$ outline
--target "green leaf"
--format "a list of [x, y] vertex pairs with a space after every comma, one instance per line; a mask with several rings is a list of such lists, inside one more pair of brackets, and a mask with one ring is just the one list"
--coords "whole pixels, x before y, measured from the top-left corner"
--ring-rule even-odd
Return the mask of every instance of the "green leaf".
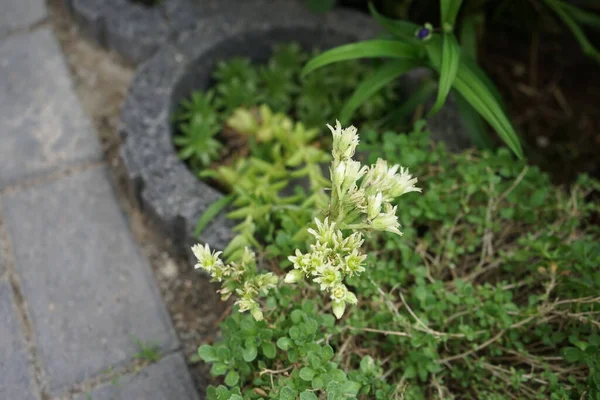
[[453, 34], [444, 34], [442, 37], [441, 57], [440, 58], [439, 48], [435, 42], [431, 46], [427, 46], [428, 53], [433, 64], [435, 64], [439, 72], [439, 82], [437, 99], [429, 113], [429, 117], [439, 111], [444, 104], [453, 85], [460, 65], [460, 49], [457, 40]]
[[271, 359], [275, 358], [276, 354], [276, 348], [274, 344], [270, 342], [263, 342], [261, 348], [263, 353], [267, 358]]
[[226, 375], [225, 379], [225, 383], [229, 386], [232, 387], [236, 385], [239, 381], [239, 375], [236, 371], [232, 370]]
[[251, 362], [256, 359], [257, 355], [257, 350], [256, 346], [252, 346], [245, 348], [242, 352], [243, 359], [247, 362]]
[[282, 337], [277, 340], [277, 347], [285, 351], [289, 350], [288, 349], [292, 344], [292, 340], [286, 337]]
[[418, 57], [418, 49], [415, 45], [404, 43], [394, 40], [371, 40], [351, 44], [343, 45], [324, 52], [310, 60], [305, 66], [302, 71], [303, 76], [319, 68], [336, 62], [356, 59], [377, 57], [400, 58], [414, 59]]
[[392, 34], [406, 40], [409, 40], [418, 43], [418, 42], [415, 38], [415, 32], [419, 29], [419, 25], [403, 20], [394, 20], [387, 18], [379, 13], [373, 5], [372, 3], [369, 3], [369, 10], [371, 14], [378, 23], [386, 30]]
[[517, 135], [515, 131], [503, 110], [500, 103], [496, 99], [494, 95], [488, 90], [485, 84], [468, 64], [461, 62], [454, 84], [455, 88], [474, 109], [493, 127], [501, 138], [516, 155], [519, 159], [523, 159], [524, 155]]
[[334, 355], [334, 351], [332, 347], [329, 345], [325, 345], [321, 350], [321, 359], [328, 361], [332, 359]]
[[295, 396], [296, 394], [294, 390], [289, 386], [285, 386], [280, 390], [279, 399], [282, 400], [295, 400]]
[[342, 384], [341, 389], [342, 392], [347, 395], [356, 396], [361, 388], [361, 384], [357, 382], [351, 381], [347, 381]]
[[371, 373], [375, 371], [375, 365], [374, 361], [372, 357], [367, 355], [360, 361], [360, 371], [365, 374], [367, 374]]
[[311, 385], [313, 389], [319, 389], [323, 387], [324, 385], [324, 381], [322, 377], [321, 376], [317, 376], [312, 380]]
[[563, 10], [569, 13], [572, 18], [578, 22], [582, 24], [587, 25], [593, 28], [600, 29], [600, 15], [584, 10], [579, 7], [573, 5], [566, 2], [561, 2], [560, 5]]
[[455, 97], [457, 109], [466, 127], [467, 132], [472, 142], [476, 147], [486, 149], [492, 149], [493, 144], [489, 135], [484, 121], [474, 108], [468, 103], [460, 93], [455, 92]]
[[456, 18], [462, 2], [462, 0], [440, 0], [441, 19], [442, 25], [448, 24], [452, 27], [454, 25]]
[[562, 7], [562, 2], [555, 0], [545, 0], [545, 2], [567, 26], [578, 42], [584, 53], [591, 58], [600, 64], [600, 53], [587, 38], [583, 30], [572, 17], [571, 14]]
[[198, 348], [198, 354], [203, 361], [208, 362], [213, 362], [218, 361], [218, 358], [216, 352], [212, 346], [208, 345], [203, 345]]
[[562, 354], [566, 361], [573, 363], [579, 361], [583, 359], [584, 355], [582, 351], [574, 347], [567, 347], [562, 350]]
[[351, 97], [345, 105], [340, 114], [340, 121], [344, 124], [348, 123], [350, 119], [358, 107], [380, 90], [388, 84], [402, 75], [409, 70], [419, 66], [420, 62], [416, 60], [403, 59], [405, 60], [399, 60], [389, 61], [385, 63], [365, 79], [361, 83], [355, 90]]
[[338, 400], [342, 398], [342, 394], [341, 392], [339, 383], [335, 381], [331, 381], [327, 386], [326, 390], [327, 392], [327, 400]]
[[226, 207], [234, 200], [234, 195], [230, 195], [221, 198], [212, 204], [208, 207], [206, 209], [199, 219], [196, 225], [194, 233], [197, 238], [202, 232], [207, 225], [211, 221]]
[[301, 379], [305, 380], [306, 381], [312, 381], [315, 375], [315, 371], [312, 369], [308, 367], [303, 367], [300, 371], [299, 375]]
[[300, 394], [300, 400], [318, 400], [318, 398], [314, 393], [309, 391], [305, 391]]
[[214, 363], [210, 371], [213, 376], [218, 376], [223, 375], [227, 372], [228, 368], [228, 366], [226, 364], [222, 363], [216, 363], [215, 365]]
[[477, 60], [477, 29], [484, 19], [484, 13], [472, 13], [465, 16], [461, 23], [460, 36], [460, 41], [462, 54], [467, 56], [474, 60]]

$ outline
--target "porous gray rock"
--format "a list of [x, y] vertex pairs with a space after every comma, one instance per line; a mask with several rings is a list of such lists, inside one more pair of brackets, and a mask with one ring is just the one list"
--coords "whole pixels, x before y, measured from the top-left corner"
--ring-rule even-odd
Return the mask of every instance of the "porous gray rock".
[[146, 343], [155, 343], [164, 353], [178, 348], [178, 342], [147, 261], [139, 252], [109, 182], [106, 167], [95, 167], [56, 180], [4, 195], [2, 201], [2, 212], [15, 255], [16, 272], [20, 279], [23, 295], [27, 300], [32, 327], [37, 344], [38, 355], [49, 382], [49, 391], [52, 396], [60, 395], [74, 385], [99, 374], [107, 368], [130, 362], [139, 350], [135, 337]]
[[108, 383], [95, 388], [90, 392], [77, 395], [73, 400], [172, 400], [198, 400], [199, 397], [194, 387], [182, 354], [176, 353], [166, 357], [155, 364], [150, 365], [135, 373], [120, 377], [117, 383]]
[[19, 322], [17, 316], [17, 310], [9, 283], [5, 281], [0, 281], [0, 399], [10, 399], [37, 400], [38, 396], [34, 394], [35, 390], [33, 386], [33, 368], [29, 366], [25, 343], [23, 339], [24, 337], [19, 326]]
[[59, 167], [63, 167], [87, 161], [101, 160], [101, 150], [91, 123], [84, 113], [73, 90], [73, 85], [61, 51], [49, 28], [43, 28], [27, 34], [15, 35], [0, 43], [0, 94], [0, 149], [0, 188], [24, 178], [28, 178], [49, 172]]
[[185, 255], [191, 245], [199, 241], [218, 249], [224, 248], [231, 237], [232, 222], [222, 214], [216, 217], [199, 238], [194, 237], [194, 229], [198, 219], [210, 205], [221, 198], [222, 194], [197, 178], [177, 156], [172, 140], [173, 131], [171, 117], [181, 100], [195, 90], [208, 88], [211, 83], [211, 76], [217, 61], [237, 56], [248, 57], [257, 62], [266, 61], [276, 43], [294, 41], [308, 49], [316, 47], [322, 49], [371, 37], [378, 31], [371, 18], [363, 14], [341, 9], [322, 15], [316, 15], [309, 12], [302, 1], [245, 1], [235, 12], [221, 14], [201, 21], [195, 30], [182, 33], [177, 40], [166, 45], [139, 68], [122, 109], [120, 133], [123, 138], [121, 154], [126, 169], [131, 191], [143, 210], [159, 228], [171, 238], [180, 252]]
[[0, 7], [0, 37], [5, 35], [16, 29], [25, 28], [43, 20], [47, 15], [46, 5], [44, 0], [2, 0]]
[[65, 0], [74, 18], [85, 34], [103, 46], [116, 51], [131, 63], [137, 64], [145, 60], [170, 38], [174, 37], [183, 30], [191, 28], [201, 19], [210, 16], [223, 10], [230, 9], [245, 0], [163, 0], [152, 6], [146, 5], [140, 0]]

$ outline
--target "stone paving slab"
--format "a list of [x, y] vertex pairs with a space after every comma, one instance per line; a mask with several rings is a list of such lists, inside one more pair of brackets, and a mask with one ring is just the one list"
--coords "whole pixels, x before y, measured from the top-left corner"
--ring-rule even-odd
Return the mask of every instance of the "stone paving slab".
[[[101, 158], [100, 147], [90, 121], [85, 115], [76, 97], [66, 64], [55, 38], [49, 28], [42, 28], [30, 33], [11, 36], [0, 44], [0, 188], [19, 180], [47, 172], [57, 167], [84, 161], [93, 161]], [[6, 0], [2, 0], [0, 7], [2, 16]], [[10, 4], [23, 0], [9, 0]]]
[[6, 270], [6, 264], [5, 259], [3, 255], [3, 251], [4, 251], [1, 241], [0, 244], [0, 276], [1, 278]]
[[29, 26], [44, 19], [47, 15], [46, 5], [44, 0], [0, 0], [0, 36], [3, 36], [16, 29]]
[[155, 364], [150, 365], [135, 374], [131, 374], [120, 378], [116, 384], [109, 383], [98, 387], [89, 392], [76, 396], [73, 400], [198, 400], [199, 396], [196, 392], [183, 357], [178, 352], [165, 358]]
[[15, 306], [11, 288], [8, 282], [4, 281], [0, 281], [0, 399], [29, 400], [36, 400], [39, 398], [34, 394], [32, 369], [28, 365], [26, 349], [22, 334], [16, 314], [16, 306]]
[[164, 352], [175, 349], [178, 345], [170, 320], [152, 276], [148, 263], [139, 253], [109, 183], [105, 167], [96, 167], [53, 181], [39, 184], [28, 189], [5, 195], [2, 201], [7, 230], [14, 248], [16, 269], [21, 281], [23, 296], [27, 299], [40, 360], [49, 382], [50, 395], [58, 395], [73, 385], [131, 359], [139, 350], [132, 337], [158, 344]]

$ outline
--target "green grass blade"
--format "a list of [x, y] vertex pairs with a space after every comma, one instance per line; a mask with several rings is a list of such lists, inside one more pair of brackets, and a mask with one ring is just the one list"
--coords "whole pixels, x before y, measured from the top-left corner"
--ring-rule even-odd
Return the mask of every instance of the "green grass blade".
[[485, 122], [477, 112], [464, 98], [459, 92], [455, 91], [456, 106], [461, 117], [466, 126], [466, 130], [474, 145], [479, 148], [490, 149], [494, 146], [487, 130]]
[[596, 29], [600, 29], [600, 15], [584, 10], [579, 7], [570, 4], [562, 1], [561, 6], [564, 10], [570, 14], [573, 19], [580, 23]]
[[484, 19], [483, 13], [476, 13], [474, 14], [469, 14], [462, 20], [460, 34], [460, 41], [462, 52], [462, 54], [467, 56], [474, 60], [477, 60], [477, 29]]
[[505, 110], [504, 103], [501, 95], [497, 88], [491, 79], [486, 73], [485, 71], [481, 69], [473, 59], [463, 54], [461, 59], [461, 63], [468, 67], [470, 71], [476, 75], [481, 82], [485, 85], [487, 89], [494, 97], [503, 110]]
[[545, 0], [545, 2], [567, 26], [578, 42], [584, 53], [591, 58], [600, 64], [600, 53], [587, 38], [583, 30], [568, 12], [562, 7], [562, 2], [555, 0]]
[[517, 135], [508, 118], [505, 114], [500, 103], [496, 99], [494, 95], [488, 90], [486, 84], [480, 80], [477, 74], [469, 68], [467, 64], [461, 62], [454, 84], [455, 88], [464, 98], [494, 129], [511, 150], [516, 154], [518, 158], [523, 159], [524, 155]]
[[458, 12], [462, 3], [462, 0], [440, 0], [440, 8], [441, 12], [442, 26], [445, 24], [454, 25]]
[[375, 129], [380, 130], [387, 126], [395, 127], [402, 123], [402, 121], [408, 119], [417, 107], [424, 104], [433, 96], [437, 89], [437, 83], [432, 80], [426, 80], [412, 93], [408, 97], [402, 104], [402, 105], [382, 118], [373, 125]]
[[390, 33], [398, 37], [415, 42], [416, 43], [418, 42], [415, 37], [415, 32], [419, 29], [419, 25], [412, 23], [408, 21], [400, 20], [393, 20], [386, 17], [380, 14], [373, 5], [372, 3], [369, 3], [369, 9], [371, 14], [378, 23], [386, 30]]
[[210, 205], [204, 212], [199, 219], [196, 225], [194, 232], [195, 236], [198, 237], [210, 222], [226, 207], [234, 200], [234, 195], [228, 195], [230, 196], [225, 196]]
[[351, 44], [343, 45], [324, 52], [310, 60], [303, 69], [302, 74], [303, 76], [317, 69], [330, 64], [341, 61], [364, 58], [382, 57], [391, 58], [404, 58], [413, 59], [418, 57], [418, 47], [395, 40], [371, 40]]
[[399, 60], [388, 61], [367, 77], [355, 90], [353, 94], [341, 112], [340, 119], [343, 124], [348, 123], [350, 119], [358, 107], [368, 99], [388, 84], [402, 75], [411, 69], [420, 65], [420, 61], [416, 60], [403, 59]]
[[442, 35], [441, 57], [439, 53], [440, 49], [435, 42], [432, 46], [428, 46], [428, 53], [431, 53], [430, 58], [435, 58], [432, 61], [436, 66], [439, 72], [439, 78], [438, 95], [434, 104], [428, 115], [433, 115], [440, 110], [444, 104], [451, 89], [457, 74], [460, 63], [460, 48], [454, 35], [450, 33]]

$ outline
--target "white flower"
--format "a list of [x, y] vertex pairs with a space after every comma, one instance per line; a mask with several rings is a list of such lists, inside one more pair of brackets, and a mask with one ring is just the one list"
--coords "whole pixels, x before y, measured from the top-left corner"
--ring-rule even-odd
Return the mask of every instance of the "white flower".
[[327, 245], [332, 248], [334, 244], [342, 238], [342, 233], [336, 227], [335, 222], [329, 223], [328, 217], [322, 222], [317, 218], [314, 219], [317, 229], [309, 228], [308, 231], [316, 240], [318, 244]]
[[302, 279], [303, 279], [304, 275], [301, 270], [296, 269], [295, 270], [289, 271], [284, 280], [286, 284], [287, 283], [294, 283]]
[[380, 213], [377, 217], [372, 220], [372, 226], [374, 230], [381, 231], [387, 231], [398, 234], [398, 235], [402, 235], [398, 228], [400, 227], [396, 214], [396, 206], [392, 207], [390, 203], [386, 203], [386, 210], [384, 213]]
[[256, 255], [250, 248], [246, 246], [240, 260], [241, 265], [246, 266], [253, 264], [256, 260]]
[[395, 176], [395, 181], [393, 186], [390, 191], [390, 195], [395, 198], [407, 193], [412, 192], [421, 192], [421, 189], [416, 187], [415, 185], [418, 181], [418, 178], [413, 178], [407, 169], [400, 167], [400, 174]]
[[310, 254], [303, 254], [299, 251], [301, 250], [296, 249], [295, 256], [289, 256], [288, 259], [292, 262], [293, 266], [294, 269], [299, 270], [300, 270], [306, 273], [309, 272], [310, 256]]
[[352, 292], [348, 291], [344, 284], [340, 283], [334, 287], [331, 291], [332, 305], [332, 309], [337, 319], [340, 319], [345, 311], [346, 303], [353, 304], [357, 304], [357, 298]]
[[199, 244], [195, 244], [197, 245], [192, 246], [192, 250], [198, 262], [195, 266], [196, 269], [201, 268], [209, 273], [213, 273], [214, 271], [223, 267], [223, 263], [220, 257], [221, 252], [211, 252], [209, 245], [205, 243], [205, 247]]
[[355, 232], [351, 234], [351, 235], [344, 239], [338, 248], [338, 250], [347, 253], [351, 252], [356, 249], [356, 251], [360, 249], [364, 241], [363, 237], [361, 232]]
[[359, 141], [357, 130], [353, 125], [345, 129], [342, 129], [340, 122], [336, 120], [336, 125], [335, 130], [331, 125], [327, 125], [330, 130], [331, 130], [333, 138], [333, 147], [332, 154], [335, 160], [345, 160], [351, 158], [354, 154]]
[[234, 304], [239, 306], [239, 310], [240, 312], [244, 312], [249, 310], [254, 307], [257, 303], [256, 302], [253, 298], [247, 296], [243, 296], [238, 299]]
[[325, 291], [330, 289], [341, 283], [341, 272], [330, 264], [324, 266], [323, 266], [317, 270], [318, 277], [313, 280], [315, 282], [320, 284], [320, 290]]
[[270, 273], [265, 273], [257, 275], [254, 279], [254, 283], [256, 287], [256, 289], [264, 294], [267, 294], [269, 290], [277, 286], [278, 280], [277, 276], [269, 272]]
[[372, 220], [373, 219], [380, 213], [383, 199], [383, 195], [380, 191], [377, 195], [372, 195], [368, 197], [367, 202], [367, 214], [368, 218]]
[[362, 265], [367, 256], [360, 253], [358, 249], [354, 249], [353, 251], [344, 258], [344, 264], [343, 264], [345, 272], [350, 276], [352, 276], [355, 274], [359, 274], [365, 270], [365, 269]]

